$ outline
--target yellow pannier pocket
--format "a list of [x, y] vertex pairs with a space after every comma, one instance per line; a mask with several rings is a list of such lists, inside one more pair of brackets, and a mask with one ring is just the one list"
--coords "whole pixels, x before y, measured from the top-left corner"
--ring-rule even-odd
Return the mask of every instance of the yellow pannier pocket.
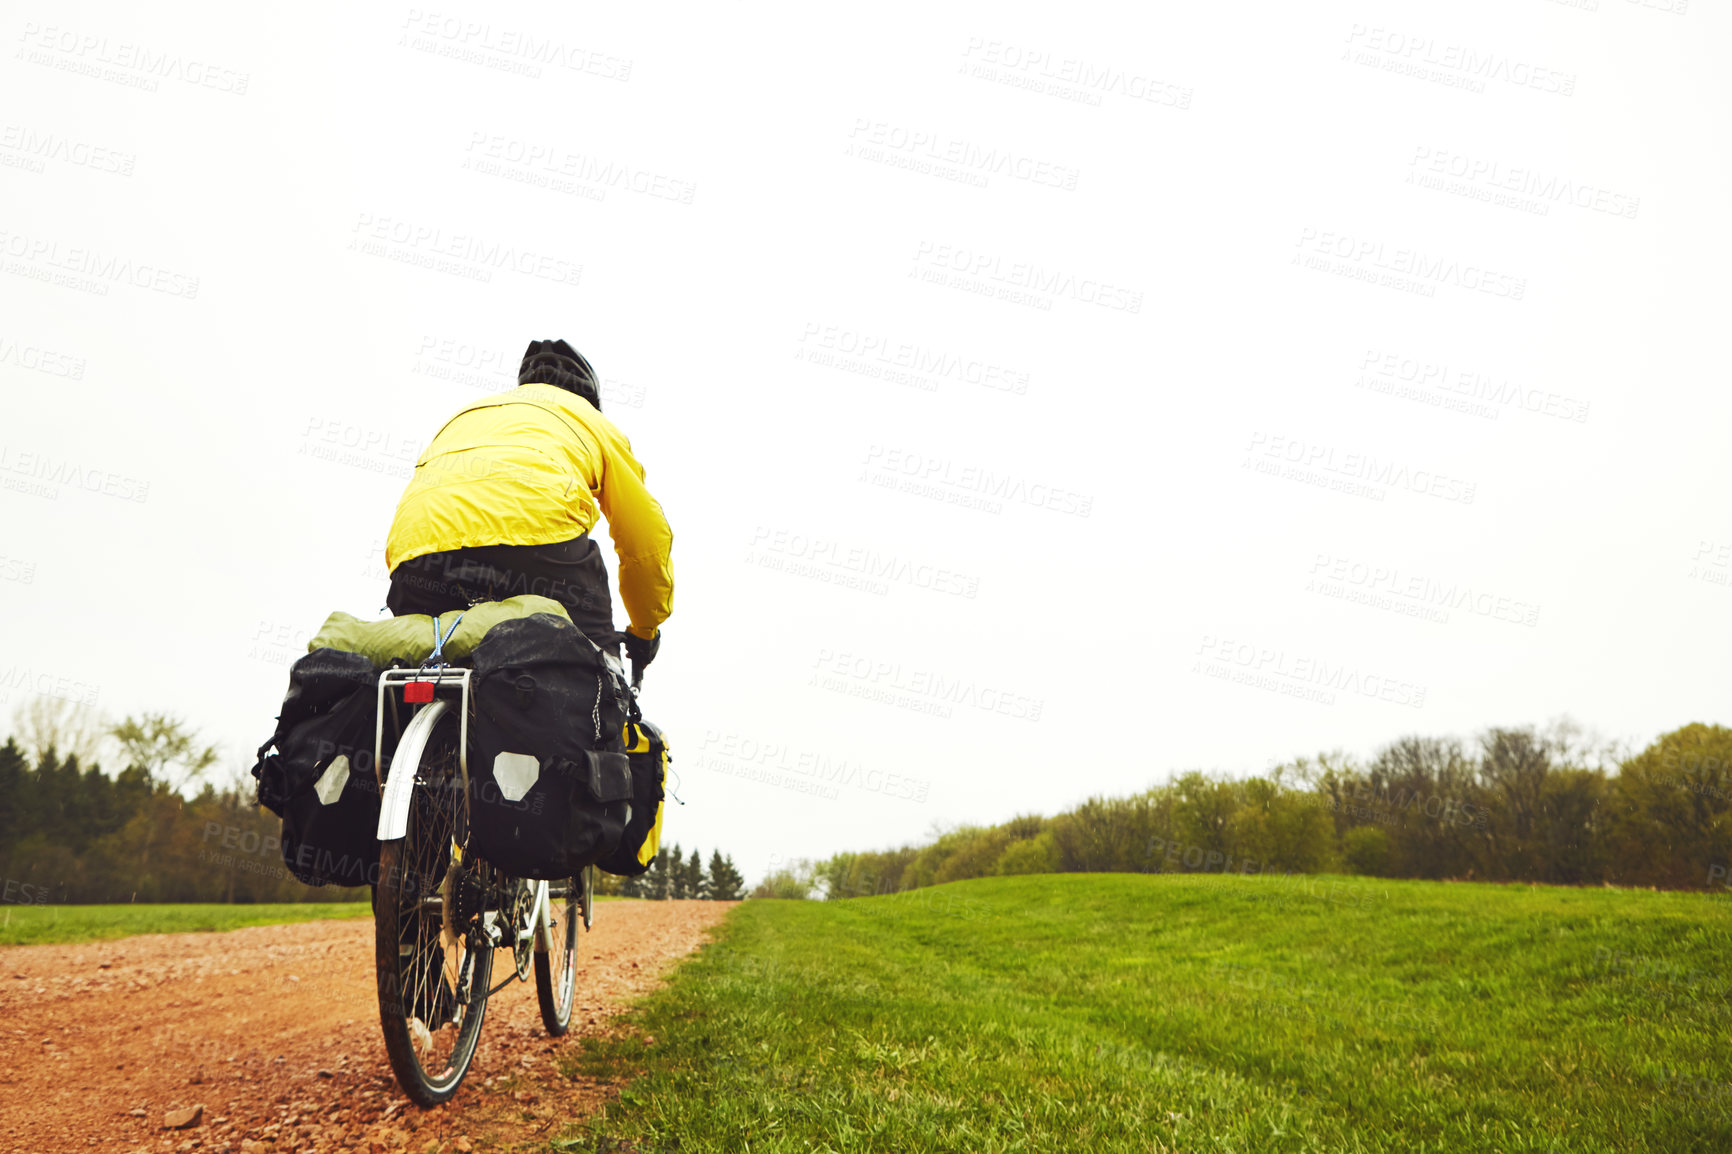
[[647, 722], [627, 722], [622, 729], [622, 743], [630, 765], [633, 787], [632, 812], [615, 853], [598, 864], [603, 871], [622, 876], [639, 876], [649, 868], [658, 854], [662, 832], [666, 777], [669, 758], [664, 738], [655, 726]]
[[[647, 869], [658, 853], [662, 826], [664, 801], [657, 801], [655, 807], [655, 817], [648, 836], [638, 851], [637, 860]], [[664, 748], [659, 753], [657, 759], [659, 763], [659, 777], [665, 784], [666, 762], [666, 752]]]

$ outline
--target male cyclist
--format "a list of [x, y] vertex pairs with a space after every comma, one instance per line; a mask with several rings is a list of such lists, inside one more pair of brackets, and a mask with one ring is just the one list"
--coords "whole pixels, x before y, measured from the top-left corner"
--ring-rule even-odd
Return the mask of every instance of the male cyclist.
[[544, 595], [564, 604], [574, 624], [601, 648], [617, 655], [622, 636], [615, 632], [606, 570], [599, 548], [587, 534], [604, 515], [619, 559], [619, 588], [630, 625], [622, 639], [636, 672], [654, 658], [672, 601], [671, 534], [661, 508], [642, 483], [644, 474], [621, 430], [601, 414], [598, 381], [588, 361], [563, 340], [530, 342], [520, 368], [517, 388], [467, 406], [446, 422], [422, 454], [395, 514], [385, 553], [391, 576], [387, 605], [393, 614], [433, 614], [525, 593]]

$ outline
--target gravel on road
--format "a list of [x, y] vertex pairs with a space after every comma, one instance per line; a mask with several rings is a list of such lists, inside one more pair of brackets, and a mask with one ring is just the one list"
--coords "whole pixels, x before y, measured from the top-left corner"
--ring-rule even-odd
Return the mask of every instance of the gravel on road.
[[[556, 1061], [638, 996], [651, 990], [674, 962], [700, 945], [734, 903], [695, 901], [612, 901], [599, 904], [593, 932], [579, 936], [573, 1028], [564, 1039], [550, 1039], [541, 1025], [532, 981], [513, 984], [492, 997], [477, 1054], [465, 1084], [451, 1103], [420, 1111], [399, 1091], [387, 1063], [378, 1022], [371, 919], [255, 927], [228, 932], [151, 935], [93, 943], [0, 948], [0, 1126], [0, 1151], [136, 1150], [248, 1154], [288, 1152], [507, 1149], [522, 1143], [542, 1148], [570, 1122], [593, 1113], [617, 1088], [559, 1074]], [[502, 950], [495, 963], [496, 980], [511, 971], [510, 953]]]

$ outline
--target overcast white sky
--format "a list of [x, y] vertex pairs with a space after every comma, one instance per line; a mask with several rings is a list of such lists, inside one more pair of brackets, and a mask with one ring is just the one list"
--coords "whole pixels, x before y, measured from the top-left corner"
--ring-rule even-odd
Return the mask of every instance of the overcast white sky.
[[372, 614], [385, 600], [381, 542], [416, 452], [454, 409], [513, 380], [528, 339], [567, 337], [608, 381], [604, 408], [630, 435], [676, 532], [677, 603], [644, 702], [672, 739], [681, 797], [667, 837], [729, 851], [752, 876], [780, 859], [905, 843], [940, 823], [988, 822], [1145, 787], [1191, 767], [1250, 773], [1295, 755], [1570, 716], [1630, 742], [1727, 712], [1721, 623], [1732, 595], [1732, 520], [1725, 478], [1732, 37], [1724, 7], [1691, 0], [1482, 0], [1449, 4], [881, 5], [821, 13], [810, 6], [318, 5], [255, 15], [228, 5], [4, 4], [0, 84], [0, 671], [7, 712], [41, 691], [92, 699], [109, 714], [169, 708], [221, 741], [234, 767], [269, 733], [292, 659], [331, 609]]

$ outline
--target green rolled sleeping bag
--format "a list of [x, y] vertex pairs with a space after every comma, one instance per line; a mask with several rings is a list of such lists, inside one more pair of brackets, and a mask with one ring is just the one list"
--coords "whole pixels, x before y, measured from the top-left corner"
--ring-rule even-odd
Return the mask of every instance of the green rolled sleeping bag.
[[[324, 648], [361, 654], [369, 659], [376, 668], [385, 669], [396, 658], [415, 666], [426, 660], [434, 649], [434, 618], [428, 615], [407, 615], [368, 622], [343, 612], [333, 612], [308, 644], [308, 653]], [[441, 652], [449, 661], [464, 661], [491, 628], [504, 621], [548, 612], [569, 623], [569, 614], [560, 603], [542, 596], [527, 594], [496, 601], [484, 602], [465, 610], [452, 610], [437, 617], [441, 636], [458, 621], [453, 634], [445, 643]]]

